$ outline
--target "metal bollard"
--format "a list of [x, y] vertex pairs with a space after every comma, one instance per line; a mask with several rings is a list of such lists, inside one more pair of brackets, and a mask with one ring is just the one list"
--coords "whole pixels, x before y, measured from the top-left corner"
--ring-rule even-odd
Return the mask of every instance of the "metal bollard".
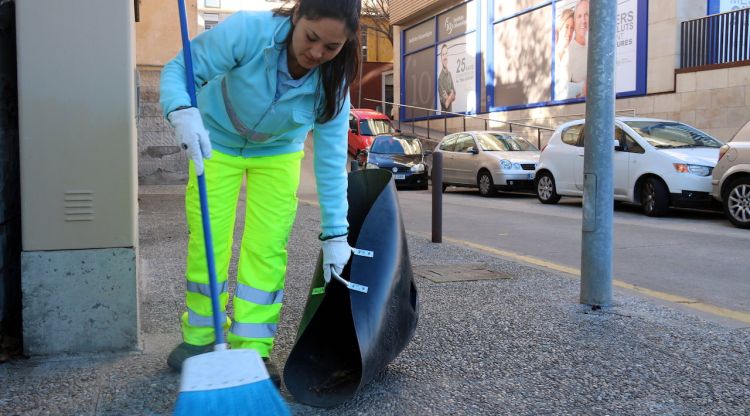
[[433, 152], [432, 157], [432, 164], [433, 164], [431, 173], [432, 185], [432, 243], [442, 243], [442, 208], [443, 186], [443, 156], [442, 152]]

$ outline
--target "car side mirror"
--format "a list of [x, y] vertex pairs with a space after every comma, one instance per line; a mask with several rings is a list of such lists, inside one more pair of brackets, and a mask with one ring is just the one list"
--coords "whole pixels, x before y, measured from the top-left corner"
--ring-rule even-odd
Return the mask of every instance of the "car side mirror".
[[617, 151], [623, 151], [624, 149], [622, 145], [621, 145], [619, 140], [615, 139], [614, 140], [614, 150]]
[[425, 152], [423, 153], [425, 157], [429, 156], [433, 154], [433, 151], [431, 150], [425, 150], [427, 151], [423, 151]]
[[467, 151], [467, 153], [476, 154], [480, 153], [477, 151], [479, 150], [474, 147], [470, 147]]

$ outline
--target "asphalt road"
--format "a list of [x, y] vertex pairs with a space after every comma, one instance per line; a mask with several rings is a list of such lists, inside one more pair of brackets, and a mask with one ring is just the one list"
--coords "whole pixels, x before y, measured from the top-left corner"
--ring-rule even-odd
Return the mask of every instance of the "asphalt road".
[[[750, 231], [735, 228], [719, 213], [672, 209], [667, 217], [652, 218], [642, 215], [636, 206], [622, 204], [616, 206], [614, 217], [614, 238], [613, 279], [667, 294], [676, 295], [719, 307], [746, 313], [750, 312]], [[450, 188], [443, 196], [443, 237], [477, 244], [511, 253], [513, 257], [528, 256], [568, 268], [580, 269], [581, 255], [581, 198], [563, 198], [558, 205], [543, 205], [531, 194], [504, 194], [491, 198], [480, 197], [476, 190]], [[407, 231], [431, 234], [431, 193], [427, 191], [402, 191], [398, 193]]]

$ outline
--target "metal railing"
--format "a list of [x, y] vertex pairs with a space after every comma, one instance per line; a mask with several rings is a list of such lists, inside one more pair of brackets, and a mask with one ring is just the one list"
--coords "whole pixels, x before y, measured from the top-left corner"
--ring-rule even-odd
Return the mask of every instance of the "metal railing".
[[745, 61], [750, 60], [750, 8], [746, 8], [687, 21], [681, 23], [681, 68], [688, 68], [701, 66]]
[[[403, 121], [410, 126], [412, 134], [415, 134], [416, 128], [416, 123], [426, 123], [426, 139], [433, 141], [431, 123], [442, 123], [442, 131], [444, 136], [458, 131], [449, 131], [448, 126], [448, 119], [460, 116], [462, 120], [461, 124], [463, 128], [459, 131], [466, 131], [467, 123], [466, 118], [481, 120], [485, 130], [492, 130], [488, 123], [501, 123], [507, 126], [507, 131], [512, 132], [515, 126], [517, 133], [519, 129], [528, 129], [536, 132], [537, 143], [537, 147], [541, 148], [543, 132], [547, 132], [550, 136], [557, 126], [551, 127], [534, 125], [513, 121], [498, 120], [488, 117], [458, 113], [439, 111], [443, 117], [430, 119]], [[554, 120], [556, 125], [558, 125], [566, 121], [585, 118], [585, 113], [577, 113], [579, 114], [548, 115], [541, 119], [546, 120]], [[375, 99], [363, 98], [363, 100], [394, 106], [415, 109], [437, 113], [437, 110], [388, 102]], [[616, 116], [627, 116], [636, 117], [636, 109], [625, 109], [615, 111]], [[398, 124], [398, 129], [402, 131], [402, 120], [395, 120]], [[435, 138], [438, 141], [443, 137]], [[564, 119], [562, 122], [556, 119]], [[529, 120], [539, 120], [538, 119], [527, 119]]]
[[[443, 126], [442, 130], [445, 136], [449, 134], [448, 127], [448, 118], [462, 117], [462, 127], [461, 131], [466, 131], [467, 119], [481, 120], [484, 126], [484, 130], [491, 130], [489, 123], [501, 123], [507, 126], [509, 132], [513, 132], [513, 128], [523, 128], [536, 130], [537, 140], [537, 146], [541, 147], [542, 132], [546, 131], [551, 134], [556, 129], [548, 127], [531, 125], [521, 123], [494, 119], [489, 117], [444, 111], [440, 111], [433, 109], [394, 103], [375, 99], [364, 98], [364, 100], [391, 105], [414, 110], [426, 111], [429, 114], [434, 113], [443, 116], [439, 118], [428, 118], [420, 120], [412, 120], [404, 122], [411, 124], [411, 130], [414, 135], [416, 128], [416, 123], [426, 123], [427, 139], [432, 141], [431, 132], [431, 122], [442, 122]], [[399, 130], [403, 130], [400, 117], [397, 121]]]

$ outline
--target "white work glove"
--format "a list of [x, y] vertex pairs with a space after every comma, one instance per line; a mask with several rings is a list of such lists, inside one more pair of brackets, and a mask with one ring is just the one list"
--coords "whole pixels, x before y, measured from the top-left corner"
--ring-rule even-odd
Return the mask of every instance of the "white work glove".
[[340, 276], [351, 255], [352, 250], [347, 241], [347, 236], [345, 235], [324, 240], [322, 244], [323, 256], [323, 265], [324, 279], [327, 285], [330, 282], [333, 272]]
[[172, 111], [168, 116], [169, 121], [175, 129], [175, 136], [178, 143], [187, 153], [194, 163], [196, 175], [202, 175], [204, 170], [203, 159], [211, 159], [211, 145], [208, 132], [204, 126], [199, 110], [193, 106], [188, 108]]

